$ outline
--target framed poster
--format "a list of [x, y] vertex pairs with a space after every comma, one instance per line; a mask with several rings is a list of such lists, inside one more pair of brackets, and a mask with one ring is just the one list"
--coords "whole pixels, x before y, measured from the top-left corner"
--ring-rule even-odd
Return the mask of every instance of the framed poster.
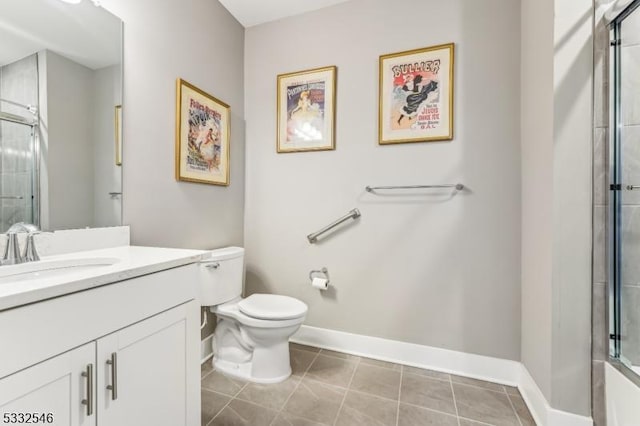
[[454, 43], [379, 56], [379, 144], [388, 144], [452, 140], [453, 137]]
[[335, 110], [336, 88], [336, 66], [331, 66], [322, 68], [278, 75], [277, 80], [277, 153], [329, 150], [335, 150]]
[[178, 78], [177, 83], [176, 114], [176, 136], [175, 171], [177, 180], [218, 185], [229, 185], [229, 148], [230, 130], [230, 106], [183, 80]]

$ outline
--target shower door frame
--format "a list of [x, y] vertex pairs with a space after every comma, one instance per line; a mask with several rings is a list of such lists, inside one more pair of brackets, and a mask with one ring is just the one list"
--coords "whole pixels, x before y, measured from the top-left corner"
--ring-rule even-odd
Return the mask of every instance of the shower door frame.
[[623, 123], [621, 119], [621, 30], [622, 24], [627, 17], [640, 8], [640, 0], [635, 0], [610, 23], [610, 39], [609, 72], [610, 79], [609, 98], [609, 194], [607, 225], [608, 240], [607, 255], [608, 301], [607, 308], [609, 347], [609, 363], [633, 382], [640, 387], [640, 376], [620, 360], [621, 350], [621, 299], [622, 281], [621, 277], [622, 257], [621, 243], [623, 237], [621, 229], [622, 205], [622, 195], [626, 185], [632, 182], [623, 182], [622, 169], [622, 157], [621, 148]]

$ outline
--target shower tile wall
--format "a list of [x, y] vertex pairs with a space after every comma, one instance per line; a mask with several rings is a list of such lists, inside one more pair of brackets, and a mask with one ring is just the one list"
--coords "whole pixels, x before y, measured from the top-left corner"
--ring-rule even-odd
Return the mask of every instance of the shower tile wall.
[[604, 364], [608, 356], [608, 344], [607, 291], [607, 237], [608, 169], [609, 131], [608, 127], [609, 115], [608, 109], [609, 83], [608, 73], [609, 55], [609, 32], [603, 20], [602, 13], [609, 0], [596, 0], [594, 55], [594, 122], [593, 155], [593, 269], [592, 326], [592, 415], [595, 426], [606, 426], [604, 376]]
[[[5, 121], [0, 121], [0, 196], [23, 196], [23, 200], [0, 200], [0, 232], [4, 232], [11, 224], [21, 221], [33, 221], [31, 197], [32, 189], [33, 163], [31, 141], [31, 129], [27, 126], [17, 124]], [[38, 77], [37, 56], [33, 55], [7, 65], [0, 67], [0, 98], [28, 105], [38, 105]], [[2, 111], [22, 116], [28, 116], [28, 112], [22, 108], [5, 103], [0, 103]]]

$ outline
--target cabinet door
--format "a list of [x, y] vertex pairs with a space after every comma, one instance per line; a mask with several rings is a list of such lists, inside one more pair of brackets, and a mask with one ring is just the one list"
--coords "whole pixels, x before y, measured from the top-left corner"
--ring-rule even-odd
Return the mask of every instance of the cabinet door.
[[[23, 423], [50, 424], [62, 426], [96, 426], [94, 390], [95, 373], [94, 369], [96, 353], [94, 341], [6, 377], [0, 381], [0, 424]], [[86, 375], [91, 369], [91, 376]]]
[[195, 426], [199, 424], [200, 403], [199, 388], [199, 338], [198, 321], [199, 307], [196, 302], [189, 302], [97, 340], [98, 377], [97, 382], [98, 409], [100, 413], [99, 426], [138, 426], [143, 425], [166, 426]]

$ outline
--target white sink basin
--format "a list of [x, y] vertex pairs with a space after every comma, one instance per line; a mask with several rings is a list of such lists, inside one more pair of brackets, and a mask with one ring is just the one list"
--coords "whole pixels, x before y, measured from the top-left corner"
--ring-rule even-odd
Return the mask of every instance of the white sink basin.
[[0, 266], [0, 284], [12, 282], [52, 277], [94, 269], [114, 265], [121, 260], [114, 257], [93, 257], [91, 258], [61, 259], [55, 260], [45, 260], [14, 265], [8, 265]]

